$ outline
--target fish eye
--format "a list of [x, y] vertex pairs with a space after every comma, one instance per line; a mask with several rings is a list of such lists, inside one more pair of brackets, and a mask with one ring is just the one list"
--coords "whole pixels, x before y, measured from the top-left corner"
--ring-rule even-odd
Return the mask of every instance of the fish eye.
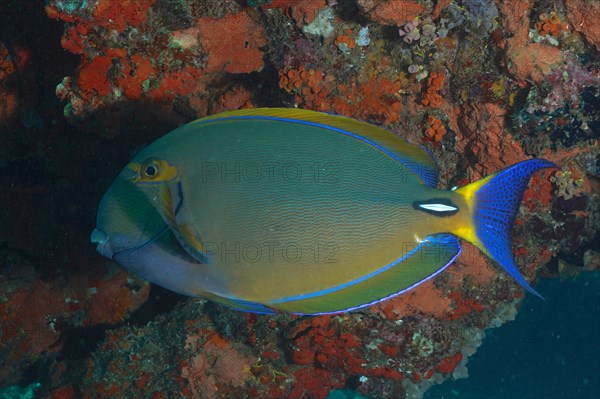
[[158, 162], [153, 161], [148, 163], [147, 163], [141, 167], [143, 177], [150, 180], [154, 179], [159, 175], [160, 169]]

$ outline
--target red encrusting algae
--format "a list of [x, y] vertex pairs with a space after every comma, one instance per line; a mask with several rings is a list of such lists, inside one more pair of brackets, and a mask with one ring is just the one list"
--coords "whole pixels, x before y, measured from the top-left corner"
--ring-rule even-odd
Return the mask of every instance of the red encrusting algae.
[[201, 45], [208, 54], [208, 60], [205, 70], [206, 74], [223, 71], [231, 73], [248, 73], [260, 70], [263, 66], [263, 53], [259, 48], [266, 44], [266, 39], [263, 28], [252, 20], [245, 11], [236, 14], [232, 14], [220, 19], [208, 18], [202, 18], [197, 21]]
[[462, 353], [458, 352], [457, 353], [450, 357], [445, 358], [441, 360], [442, 361], [438, 364], [437, 369], [440, 373], [448, 374], [452, 373], [458, 364], [462, 359], [463, 358]]

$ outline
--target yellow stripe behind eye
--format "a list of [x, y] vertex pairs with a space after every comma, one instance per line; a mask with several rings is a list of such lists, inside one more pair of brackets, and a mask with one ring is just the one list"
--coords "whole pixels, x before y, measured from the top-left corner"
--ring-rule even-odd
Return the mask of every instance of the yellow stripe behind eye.
[[176, 223], [175, 219], [173, 199], [170, 190], [168, 186], [162, 186], [162, 198], [163, 210], [164, 214], [167, 219], [170, 226], [174, 226]]
[[158, 163], [160, 167], [160, 172], [158, 176], [151, 181], [158, 182], [165, 182], [170, 181], [176, 178], [178, 174], [177, 168], [171, 165], [165, 160], [159, 160]]

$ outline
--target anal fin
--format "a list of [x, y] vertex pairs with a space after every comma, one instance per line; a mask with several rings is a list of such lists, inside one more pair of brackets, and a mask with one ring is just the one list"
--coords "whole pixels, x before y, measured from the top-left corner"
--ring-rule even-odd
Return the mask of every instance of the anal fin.
[[317, 292], [313, 292], [293, 297], [282, 298], [268, 302], [267, 305], [279, 310], [300, 314], [321, 314], [338, 313], [357, 309], [380, 302], [408, 291], [440, 273], [462, 252], [458, 240], [451, 234], [438, 234], [427, 237], [413, 248], [405, 248], [403, 256], [376, 271], [358, 279], [332, 288]]

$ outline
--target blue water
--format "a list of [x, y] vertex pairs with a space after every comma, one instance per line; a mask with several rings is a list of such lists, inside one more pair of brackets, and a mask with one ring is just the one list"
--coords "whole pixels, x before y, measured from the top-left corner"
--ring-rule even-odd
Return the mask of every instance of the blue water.
[[469, 359], [468, 368], [470, 377], [464, 380], [448, 381], [441, 385], [433, 387], [426, 393], [425, 399], [505, 399], [509, 398], [532, 399], [600, 399], [600, 272], [582, 274], [574, 280], [544, 279], [535, 287], [546, 299], [545, 303], [532, 295], [527, 295], [515, 321], [506, 324], [499, 328], [486, 331], [487, 336], [477, 353]]

